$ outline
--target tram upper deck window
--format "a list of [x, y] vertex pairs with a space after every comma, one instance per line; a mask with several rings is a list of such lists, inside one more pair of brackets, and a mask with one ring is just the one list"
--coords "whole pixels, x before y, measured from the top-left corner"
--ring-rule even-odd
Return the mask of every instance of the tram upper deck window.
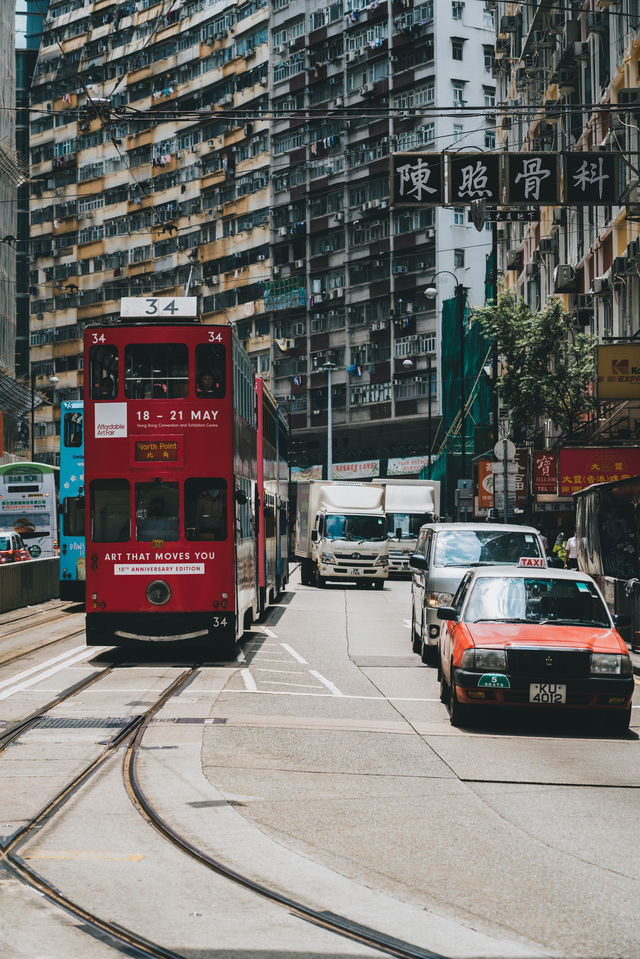
[[189, 387], [188, 372], [188, 347], [181, 343], [145, 343], [143, 344], [129, 344], [125, 349], [125, 396], [130, 399], [151, 399], [155, 398], [168, 399], [187, 397]]
[[130, 540], [130, 483], [124, 479], [103, 479], [91, 481], [90, 488], [91, 536], [93, 542], [124, 542]]
[[67, 412], [64, 416], [64, 446], [67, 448], [78, 448], [82, 446], [83, 418], [81, 412]]
[[118, 390], [118, 354], [117, 347], [112, 345], [97, 345], [91, 347], [90, 354], [91, 395], [93, 400], [107, 400], [116, 397]]
[[136, 540], [141, 541], [151, 541], [155, 540], [174, 541], [179, 539], [179, 491], [177, 482], [165, 482], [158, 480], [144, 483], [136, 483], [135, 491], [136, 499], [135, 511], [136, 515]]
[[226, 378], [225, 357], [226, 353], [224, 345], [220, 344], [207, 343], [197, 345], [195, 350], [196, 370], [196, 396], [201, 397], [222, 398], [226, 393]]
[[190, 478], [185, 481], [184, 488], [185, 516], [185, 535], [187, 540], [218, 541], [227, 539], [227, 485], [224, 479], [204, 478]]

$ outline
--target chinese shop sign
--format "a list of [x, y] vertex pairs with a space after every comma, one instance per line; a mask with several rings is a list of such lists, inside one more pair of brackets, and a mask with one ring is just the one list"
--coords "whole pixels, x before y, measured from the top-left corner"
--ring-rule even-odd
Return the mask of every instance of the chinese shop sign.
[[494, 480], [491, 460], [486, 459], [484, 460], [479, 460], [477, 465], [478, 469], [478, 509], [492, 509], [494, 504], [493, 497]]
[[529, 205], [533, 203], [543, 205], [556, 205], [559, 201], [559, 153], [533, 153], [508, 153], [505, 158], [506, 168], [506, 205], [519, 204]]
[[391, 202], [396, 206], [412, 206], [443, 205], [445, 201], [444, 188], [444, 156], [439, 153], [400, 153], [391, 155]]
[[611, 153], [600, 153], [576, 152], [563, 154], [564, 172], [564, 203], [571, 205], [613, 205], [618, 203], [618, 197], [616, 171], [616, 156]]
[[479, 154], [448, 154], [449, 186], [448, 202], [461, 205], [470, 203], [476, 200], [484, 200], [495, 203], [500, 202], [501, 192], [501, 154]]
[[539, 451], [533, 453], [533, 483], [534, 493], [547, 494], [556, 494], [558, 486], [558, 457], [556, 452]]
[[560, 495], [568, 496], [593, 484], [610, 482], [640, 475], [640, 448], [579, 448], [560, 450], [559, 469]]

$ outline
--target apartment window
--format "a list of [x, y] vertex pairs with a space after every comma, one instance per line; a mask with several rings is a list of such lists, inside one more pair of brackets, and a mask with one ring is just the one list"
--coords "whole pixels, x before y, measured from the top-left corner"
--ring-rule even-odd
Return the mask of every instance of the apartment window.
[[464, 6], [464, 2], [461, 2], [461, 0], [453, 0], [452, 5], [452, 18], [455, 20], [462, 20], [462, 14]]
[[463, 268], [465, 264], [465, 253], [464, 249], [454, 249], [454, 269]]
[[463, 138], [464, 132], [464, 128], [462, 124], [453, 124], [453, 141], [457, 142]]
[[464, 225], [464, 208], [454, 208], [453, 213], [454, 211], [454, 225]]
[[464, 90], [465, 82], [460, 80], [452, 80], [453, 104], [456, 106], [466, 106], [466, 101], [464, 98]]
[[494, 107], [496, 102], [495, 97], [495, 88], [489, 87], [483, 87], [484, 99], [484, 105], [488, 107]]
[[483, 51], [484, 67], [485, 71], [492, 74], [494, 65], [494, 46], [483, 46]]
[[453, 37], [451, 38], [452, 48], [452, 59], [458, 61], [463, 61], [463, 56], [464, 38]]
[[485, 131], [484, 138], [484, 145], [486, 149], [490, 150], [494, 150], [496, 147], [496, 135], [494, 131]]

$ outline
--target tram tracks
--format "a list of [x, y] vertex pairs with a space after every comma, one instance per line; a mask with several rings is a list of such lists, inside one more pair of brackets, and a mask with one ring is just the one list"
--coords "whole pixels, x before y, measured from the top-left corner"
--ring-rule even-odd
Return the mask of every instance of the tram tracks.
[[[182, 955], [157, 943], [114, 921], [103, 918], [67, 896], [32, 869], [20, 855], [20, 849], [40, 830], [49, 823], [97, 772], [125, 746], [123, 772], [125, 788], [136, 809], [174, 847], [210, 871], [315, 926], [398, 959], [445, 959], [441, 954], [419, 947], [353, 921], [347, 917], [312, 907], [227, 866], [182, 836], [164, 820], [145, 793], [138, 774], [138, 759], [144, 735], [156, 713], [172, 698], [184, 690], [199, 672], [199, 665], [187, 667], [144, 712], [131, 718], [108, 742], [98, 756], [94, 757], [33, 816], [10, 836], [0, 841], [0, 861], [16, 878], [83, 923], [93, 932], [107, 937], [120, 947], [124, 946], [133, 953], [153, 959], [185, 959]], [[53, 708], [77, 695], [112, 672], [117, 664], [110, 665], [79, 682], [0, 735], [0, 752], [39, 723]]]
[[[47, 628], [68, 618], [69, 614], [68, 607], [57, 606], [51, 611], [36, 610], [29, 614], [0, 622], [0, 642], [12, 640], [24, 634], [34, 633], [43, 628]], [[16, 651], [12, 651], [0, 657], [0, 668], [11, 664], [31, 654], [58, 644], [64, 641], [85, 634], [84, 626], [45, 640], [35, 640], [34, 645], [23, 647]], [[36, 620], [43, 612], [52, 612], [55, 614]], [[26, 624], [14, 629], [14, 623], [21, 623], [26, 620], [30, 621]]]

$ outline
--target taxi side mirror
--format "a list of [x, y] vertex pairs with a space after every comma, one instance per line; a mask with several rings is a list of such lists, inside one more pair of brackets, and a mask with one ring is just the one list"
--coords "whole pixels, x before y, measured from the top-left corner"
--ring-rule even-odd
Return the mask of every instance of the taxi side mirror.
[[459, 617], [458, 614], [458, 610], [454, 607], [440, 606], [437, 610], [437, 615], [438, 619], [449, 621], [457, 621]]
[[427, 570], [428, 566], [428, 562], [426, 558], [422, 554], [416, 553], [411, 556], [409, 560], [409, 565], [414, 569], [423, 571]]

